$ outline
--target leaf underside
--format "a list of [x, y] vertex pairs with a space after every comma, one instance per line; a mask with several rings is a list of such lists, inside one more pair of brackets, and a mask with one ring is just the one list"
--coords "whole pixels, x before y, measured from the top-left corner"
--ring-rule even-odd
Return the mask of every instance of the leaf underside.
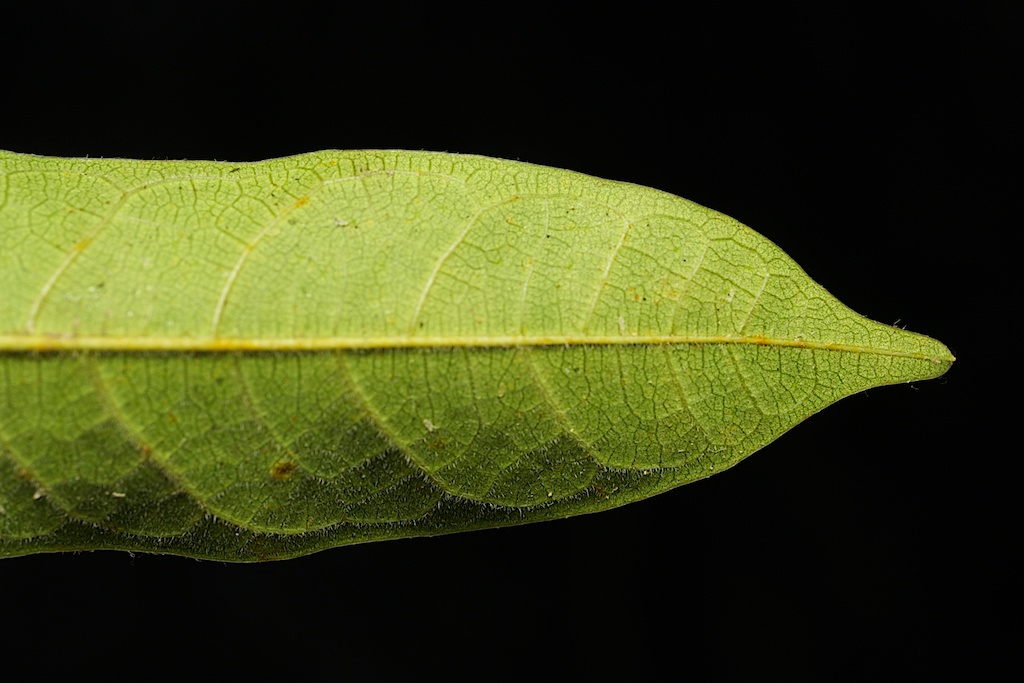
[[813, 413], [849, 394], [874, 386], [938, 377], [954, 359], [940, 342], [865, 319], [841, 305], [768, 240], [726, 216], [656, 190], [515, 162], [436, 152], [331, 151], [247, 164], [49, 158], [0, 153], [0, 557], [46, 551], [116, 548], [238, 561], [284, 558], [348, 543], [451, 532], [567, 517], [639, 500], [730, 467]]

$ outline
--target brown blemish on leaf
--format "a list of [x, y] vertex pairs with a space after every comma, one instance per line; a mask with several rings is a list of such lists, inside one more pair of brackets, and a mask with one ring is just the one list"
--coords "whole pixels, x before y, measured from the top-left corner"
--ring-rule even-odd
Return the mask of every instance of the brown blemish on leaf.
[[283, 481], [290, 479], [293, 474], [297, 469], [298, 466], [296, 462], [292, 461], [283, 461], [275, 464], [271, 469], [270, 474], [272, 478]]

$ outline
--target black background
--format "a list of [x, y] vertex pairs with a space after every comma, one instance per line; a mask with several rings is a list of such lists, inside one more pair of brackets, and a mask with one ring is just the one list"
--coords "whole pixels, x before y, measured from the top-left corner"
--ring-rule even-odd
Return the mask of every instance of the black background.
[[728, 472], [614, 512], [519, 528], [341, 548], [286, 562], [239, 565], [110, 552], [37, 556], [0, 561], [5, 666], [22, 664], [37, 672], [241, 675], [291, 670], [292, 675], [514, 678], [683, 676], [834, 679], [996, 666], [1024, 644], [1019, 500], [1014, 485], [1019, 369], [1013, 323], [1019, 305], [1010, 237], [1020, 231], [1017, 151], [1021, 73], [1015, 60], [1023, 16], [1011, 3], [909, 3], [899, 12], [873, 12], [853, 2], [766, 9], [720, 3], [714, 10], [656, 9], [638, 3], [568, 12], [545, 6], [501, 5], [458, 11], [427, 3], [416, 9], [335, 3], [328, 8], [293, 2], [269, 6], [176, 4], [5, 10], [0, 22], [0, 148], [37, 154], [255, 160], [320, 149], [401, 148], [476, 153], [555, 166], [657, 187], [732, 215], [778, 243], [816, 279], [859, 313], [943, 339], [960, 361], [939, 381], [877, 389], [843, 400]]

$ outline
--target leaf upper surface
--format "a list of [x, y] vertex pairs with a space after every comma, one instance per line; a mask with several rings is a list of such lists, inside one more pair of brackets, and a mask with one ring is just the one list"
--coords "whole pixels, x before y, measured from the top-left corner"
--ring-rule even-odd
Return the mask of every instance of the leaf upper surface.
[[0, 153], [0, 554], [110, 547], [240, 560], [286, 557], [346, 543], [550, 519], [621, 505], [726, 469], [831, 402], [865, 388], [938, 376], [954, 359], [940, 342], [860, 317], [811, 280], [775, 245], [733, 219], [664, 192], [554, 169], [474, 156], [398, 151], [324, 152], [248, 164], [50, 158]]

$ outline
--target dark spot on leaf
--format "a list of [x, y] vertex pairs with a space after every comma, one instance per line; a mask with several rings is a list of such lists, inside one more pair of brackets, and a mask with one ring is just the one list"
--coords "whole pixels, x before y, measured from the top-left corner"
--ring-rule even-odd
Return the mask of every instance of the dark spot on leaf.
[[298, 466], [294, 461], [283, 461], [275, 464], [271, 469], [271, 477], [278, 480], [286, 480], [290, 478], [296, 470]]

